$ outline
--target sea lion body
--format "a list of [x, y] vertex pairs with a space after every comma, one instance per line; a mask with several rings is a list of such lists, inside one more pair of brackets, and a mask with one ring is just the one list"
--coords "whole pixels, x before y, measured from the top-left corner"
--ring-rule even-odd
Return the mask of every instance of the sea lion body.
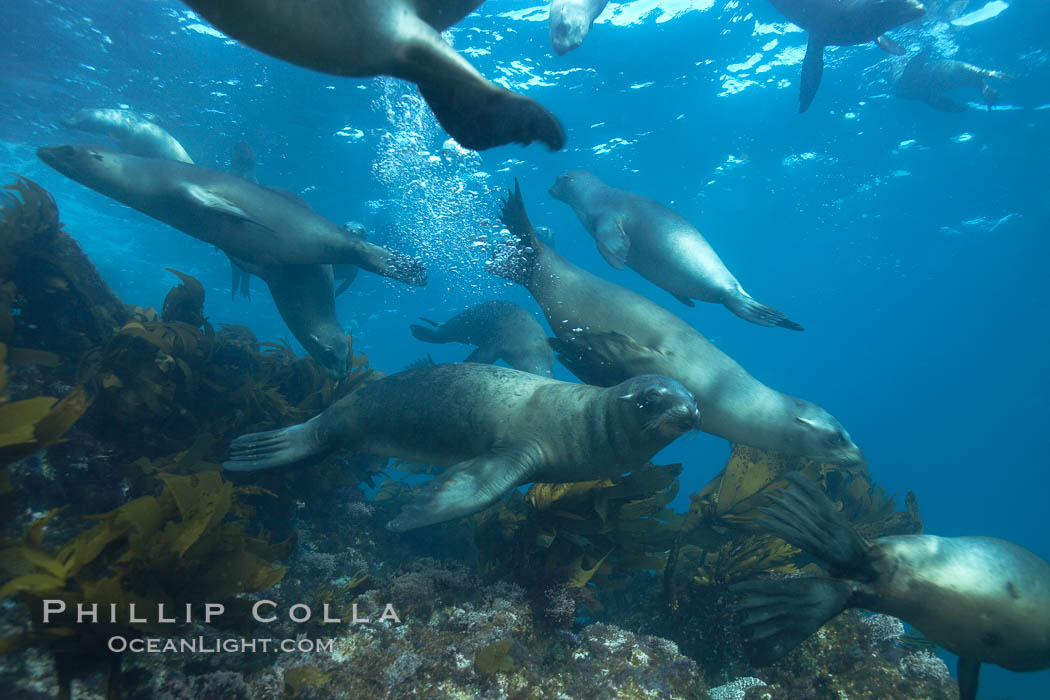
[[511, 488], [530, 481], [576, 481], [610, 477], [640, 467], [667, 443], [695, 427], [699, 415], [695, 399], [679, 382], [665, 377], [638, 377], [610, 389], [562, 382], [492, 365], [457, 363], [412, 369], [371, 382], [304, 424], [266, 433], [249, 434], [233, 441], [225, 468], [243, 471], [276, 467], [339, 448], [449, 467], [388, 525], [391, 530], [402, 531], [474, 513], [499, 499]]
[[581, 45], [592, 27], [594, 20], [602, 13], [609, 0], [551, 0], [549, 14], [549, 28], [553, 48], [559, 55], [563, 55]]
[[678, 379], [692, 392], [705, 410], [700, 430], [732, 442], [805, 456], [822, 462], [855, 465], [862, 462], [860, 452], [840, 423], [823, 408], [768, 388], [675, 314], [628, 290], [580, 269], [535, 238], [518, 189], [505, 202], [501, 218], [513, 237], [506, 251], [490, 265], [490, 271], [525, 286], [539, 304], [558, 340], [552, 342], [560, 357], [581, 380], [607, 386], [634, 375], [660, 374]]
[[988, 79], [1008, 80], [1012, 77], [1002, 72], [985, 69], [965, 62], [953, 60], [942, 60], [928, 61], [926, 52], [922, 52], [911, 59], [894, 85], [893, 90], [894, 95], [906, 99], [922, 100], [937, 110], [952, 112], [962, 112], [966, 107], [947, 96], [949, 90], [968, 87], [979, 90], [989, 110], [999, 99], [999, 93], [989, 85]]
[[456, 342], [478, 346], [467, 358], [465, 362], [491, 363], [501, 359], [515, 369], [547, 377], [552, 376], [553, 354], [547, 342], [547, 335], [534, 316], [518, 305], [508, 301], [492, 300], [473, 306], [443, 323], [438, 323], [424, 319], [431, 326], [411, 325], [411, 332], [417, 339], [434, 343]]
[[331, 74], [354, 77], [387, 75], [415, 83], [442, 126], [464, 147], [480, 150], [512, 142], [526, 144], [538, 139], [557, 151], [564, 143], [564, 134], [556, 119], [535, 101], [504, 89], [486, 80], [472, 65], [443, 40], [440, 34], [480, 6], [482, 0], [312, 0], [308, 2], [289, 2], [285, 0], [186, 0], [186, 4], [222, 31], [253, 48], [296, 65]]
[[805, 112], [811, 104], [819, 86], [823, 70], [823, 50], [825, 46], [847, 46], [874, 42], [885, 51], [902, 56], [906, 51], [884, 35], [888, 31], [923, 16], [926, 10], [919, 0], [770, 0], [771, 4], [787, 19], [808, 32], [807, 52], [803, 61], [800, 85], [800, 112]]
[[130, 110], [84, 108], [62, 122], [64, 126], [88, 132], [100, 134], [113, 138], [124, 152], [144, 157], [167, 159], [190, 164], [194, 162], [180, 143], [168, 132], [154, 123]]
[[425, 284], [425, 270], [419, 261], [350, 236], [337, 225], [314, 212], [293, 194], [257, 185], [227, 172], [168, 160], [138, 157], [91, 145], [68, 145], [38, 149], [38, 155], [45, 163], [82, 184], [201, 240], [215, 245], [232, 257], [258, 265], [354, 263], [372, 272], [415, 285]]
[[760, 511], [766, 517], [758, 521], [760, 526], [829, 565], [832, 576], [785, 579], [758, 579], [735, 584], [745, 633], [756, 665], [772, 664], [846, 608], [857, 607], [898, 617], [918, 629], [928, 639], [959, 656], [960, 698], [970, 700], [976, 697], [980, 662], [993, 663], [1014, 671], [1032, 671], [1050, 668], [1050, 563], [1010, 541], [989, 537], [941, 537], [930, 535], [895, 535], [868, 541], [859, 535], [835, 504], [810, 479], [795, 471], [786, 477], [791, 488], [779, 490]]
[[607, 185], [589, 171], [577, 170], [560, 175], [548, 193], [572, 207], [578, 218], [595, 239], [599, 250], [608, 263], [618, 269], [630, 267], [689, 306], [694, 306], [692, 299], [722, 304], [739, 316], [758, 325], [786, 327], [795, 330], [803, 330], [782, 313], [753, 299], [743, 288], [700, 232], [683, 217], [664, 205], [643, 196]]

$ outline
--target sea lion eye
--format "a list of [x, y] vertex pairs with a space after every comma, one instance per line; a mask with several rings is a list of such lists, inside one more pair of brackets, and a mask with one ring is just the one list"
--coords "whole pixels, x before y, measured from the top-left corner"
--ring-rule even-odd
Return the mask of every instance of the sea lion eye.
[[103, 156], [96, 152], [91, 152], [91, 156], [96, 159], [96, 160], [101, 161], [103, 160]]
[[654, 387], [647, 390], [645, 394], [645, 401], [650, 404], [658, 402], [660, 400], [664, 393], [662, 389]]

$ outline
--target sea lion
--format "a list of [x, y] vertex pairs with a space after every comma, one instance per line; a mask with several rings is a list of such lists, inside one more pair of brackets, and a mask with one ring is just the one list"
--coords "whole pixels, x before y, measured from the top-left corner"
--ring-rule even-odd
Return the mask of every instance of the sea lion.
[[561, 359], [582, 381], [606, 386], [640, 374], [660, 374], [680, 380], [696, 397], [705, 410], [700, 430], [737, 443], [809, 457], [822, 462], [849, 465], [862, 464], [860, 452], [838, 421], [825, 410], [807, 401], [791, 397], [765, 386], [693, 328], [672, 313], [641, 296], [580, 269], [541, 243], [534, 235], [517, 182], [500, 215], [512, 237], [487, 268], [493, 273], [525, 286], [538, 303], [557, 339], [550, 342]]
[[[254, 149], [244, 141], [239, 141], [231, 151], [229, 172], [257, 185], [258, 181], [255, 173], [256, 161]], [[231, 273], [231, 298], [236, 299], [238, 292], [250, 301], [250, 284], [251, 274], [230, 257]]]
[[213, 244], [232, 257], [258, 265], [352, 263], [372, 272], [415, 285], [426, 284], [425, 268], [419, 260], [373, 245], [348, 234], [340, 227], [315, 212], [293, 193], [257, 185], [226, 172], [169, 160], [139, 157], [92, 145], [69, 145], [39, 148], [37, 154], [46, 164], [80, 183], [201, 240]]
[[747, 614], [742, 623], [752, 642], [755, 662], [760, 666], [776, 661], [849, 606], [895, 616], [914, 626], [931, 641], [958, 655], [960, 696], [963, 700], [975, 700], [980, 662], [992, 663], [1014, 671], [1032, 671], [1050, 668], [1050, 564], [1033, 553], [1008, 541], [991, 537], [940, 537], [929, 535], [904, 535], [881, 537], [869, 542], [860, 536], [826, 495], [806, 477], [794, 472], [785, 478], [795, 487], [780, 491], [762, 511], [769, 519], [758, 521], [765, 529], [830, 565], [834, 578], [821, 577], [747, 581], [732, 586], [742, 597], [737, 606]]
[[636, 469], [676, 438], [695, 428], [700, 415], [693, 396], [676, 380], [655, 376], [636, 377], [609, 389], [558, 381], [502, 367], [471, 363], [455, 363], [414, 368], [367, 384], [305, 423], [274, 431], [244, 435], [232, 441], [225, 469], [245, 471], [278, 467], [339, 448], [450, 467], [432, 481], [386, 526], [392, 531], [404, 531], [468, 515], [493, 504], [514, 487], [531, 481], [560, 482], [607, 478]]
[[254, 274], [266, 282], [279, 312], [289, 329], [306, 350], [331, 377], [340, 379], [346, 376], [349, 349], [346, 336], [336, 314], [333, 286], [332, 265], [274, 265], [262, 266], [232, 258], [232, 262], [249, 274]]
[[845, 46], [875, 42], [880, 48], [894, 55], [904, 55], [904, 49], [883, 34], [888, 31], [925, 15], [925, 7], [917, 0], [770, 0], [771, 4], [790, 21], [808, 32], [808, 47], [802, 64], [799, 112], [805, 112], [813, 101], [821, 80], [823, 69], [823, 48], [830, 45]]
[[424, 318], [420, 319], [432, 326], [411, 325], [410, 329], [414, 337], [425, 342], [438, 343], [456, 342], [479, 346], [464, 361], [490, 364], [501, 358], [513, 368], [546, 377], [552, 376], [553, 355], [545, 332], [533, 315], [518, 305], [508, 301], [492, 300], [472, 306], [444, 323], [440, 323]]
[[[341, 281], [340, 286], [336, 289], [335, 294], [337, 296], [341, 295], [353, 282], [356, 279], [359, 269], [356, 265], [348, 264], [338, 264], [333, 266], [334, 278]], [[343, 224], [342, 228], [351, 235], [363, 240], [368, 240], [369, 236], [368, 232], [364, 226], [358, 222], [354, 221], [348, 221]]]
[[581, 45], [589, 32], [595, 19], [601, 14], [609, 0], [551, 0], [549, 14], [550, 35], [553, 47], [558, 55], [563, 55]]
[[101, 134], [113, 138], [124, 152], [144, 157], [161, 158], [192, 164], [194, 162], [180, 143], [169, 133], [159, 126], [133, 111], [121, 109], [96, 109], [84, 108], [62, 121], [63, 126], [88, 132]]
[[538, 140], [557, 151], [564, 145], [564, 133], [556, 118], [535, 101], [490, 83], [442, 38], [440, 34], [476, 9], [484, 0], [313, 0], [307, 3], [278, 0], [185, 0], [186, 4], [225, 33], [262, 52], [297, 65], [330, 74], [355, 77], [387, 75], [414, 83], [444, 129], [464, 147], [479, 151], [512, 142], [527, 144]]
[[552, 197], [568, 204], [596, 242], [599, 251], [609, 264], [620, 271], [627, 265], [689, 307], [694, 307], [693, 299], [722, 304], [741, 318], [762, 326], [777, 326], [794, 330], [804, 330], [779, 311], [755, 300], [745, 291], [700, 232], [684, 218], [664, 205], [643, 196], [607, 185], [595, 175], [585, 170], [573, 170], [559, 176], [549, 191]]
[[1012, 76], [1002, 72], [985, 69], [965, 62], [953, 60], [942, 60], [928, 61], [929, 52], [923, 51], [913, 57], [908, 63], [891, 90], [895, 96], [905, 99], [921, 100], [938, 110], [952, 112], [960, 112], [966, 110], [965, 106], [948, 97], [945, 93], [955, 88], [970, 87], [979, 89], [989, 111], [999, 100], [1000, 94], [988, 84], [988, 78], [1003, 81], [1011, 80]]

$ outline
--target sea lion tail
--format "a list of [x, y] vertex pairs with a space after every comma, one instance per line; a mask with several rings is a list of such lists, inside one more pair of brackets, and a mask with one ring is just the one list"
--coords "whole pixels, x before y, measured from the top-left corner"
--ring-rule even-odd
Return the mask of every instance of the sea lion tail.
[[230, 443], [230, 459], [222, 464], [225, 469], [232, 471], [252, 471], [285, 466], [322, 452], [323, 448], [316, 438], [316, 431], [309, 422], [276, 430], [248, 434], [238, 437]]
[[555, 152], [563, 148], [565, 141], [564, 130], [556, 117], [535, 100], [497, 86], [484, 79], [470, 76], [464, 79], [458, 76], [440, 80], [432, 76], [430, 80], [420, 81], [417, 88], [443, 128], [464, 148], [480, 151], [510, 143], [528, 144], [539, 140]]
[[777, 490], [769, 499], [769, 505], [756, 509], [766, 517], [758, 521], [760, 527], [832, 566], [838, 572], [859, 576], [871, 575], [867, 543], [859, 536], [848, 521], [823, 492], [808, 478], [797, 472], [786, 474], [786, 479], [794, 488]]
[[805, 329], [787, 318], [785, 314], [774, 308], [759, 302], [745, 293], [742, 292], [726, 300], [725, 304], [728, 309], [742, 318], [758, 325], [770, 327], [775, 326], [800, 331]]
[[766, 579], [746, 581], [731, 585], [730, 590], [739, 596], [734, 608], [744, 615], [741, 623], [752, 662], [757, 666], [764, 666], [777, 661], [847, 607], [852, 593], [850, 585], [841, 580], [822, 577], [772, 580]]
[[515, 179], [514, 189], [501, 204], [500, 218], [511, 236], [495, 250], [488, 266], [490, 272], [501, 277], [529, 288], [539, 253], [544, 246], [537, 237], [527, 214], [517, 179]]

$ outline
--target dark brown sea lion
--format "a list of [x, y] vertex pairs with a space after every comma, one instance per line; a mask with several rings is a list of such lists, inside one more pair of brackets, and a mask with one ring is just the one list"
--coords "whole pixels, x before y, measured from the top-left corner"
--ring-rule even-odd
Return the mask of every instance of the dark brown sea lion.
[[560, 482], [608, 478], [638, 468], [670, 442], [696, 427], [700, 415], [693, 396], [677, 380], [656, 376], [640, 376], [608, 389], [558, 381], [498, 366], [470, 363], [425, 366], [385, 377], [345, 397], [308, 422], [275, 431], [245, 435], [233, 441], [225, 469], [245, 471], [278, 467], [339, 448], [449, 467], [426, 486], [386, 527], [399, 532], [472, 514], [492, 504], [516, 486], [533, 481]]
[[893, 94], [904, 99], [922, 100], [937, 110], [952, 112], [960, 112], [966, 109], [964, 105], [948, 97], [947, 92], [956, 88], [971, 87], [980, 91], [983, 99], [989, 110], [999, 101], [1000, 94], [988, 84], [989, 79], [1004, 81], [1012, 80], [1012, 76], [1002, 72], [985, 69], [965, 62], [945, 59], [928, 61], [929, 53], [924, 51], [913, 57], [908, 63], [893, 87]]
[[464, 147], [479, 150], [514, 142], [526, 144], [539, 140], [556, 151], [564, 146], [564, 132], [555, 117], [535, 101], [490, 83], [443, 39], [440, 34], [476, 9], [483, 0], [313, 0], [304, 3], [285, 0], [184, 0], [187, 4], [225, 33], [258, 50], [295, 64], [330, 74], [357, 77], [387, 75], [415, 83], [444, 129]]

